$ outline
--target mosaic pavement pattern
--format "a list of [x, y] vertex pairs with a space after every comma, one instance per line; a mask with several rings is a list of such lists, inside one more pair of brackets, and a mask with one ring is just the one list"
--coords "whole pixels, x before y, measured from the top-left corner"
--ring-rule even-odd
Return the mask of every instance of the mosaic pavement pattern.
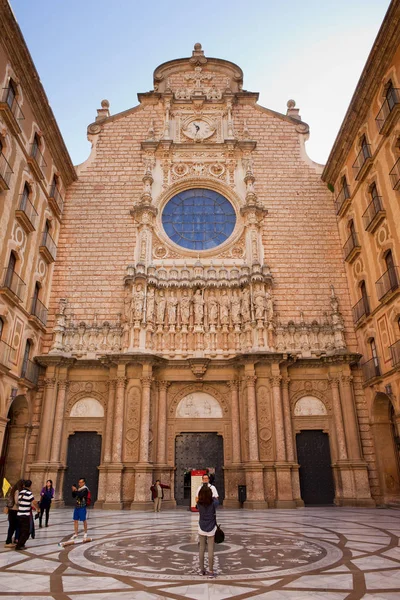
[[[226, 534], [225, 542], [216, 548], [215, 569], [219, 576], [213, 581], [199, 575], [197, 535], [197, 516], [181, 509], [165, 511], [158, 514], [140, 512], [91, 510], [89, 517], [89, 534], [94, 541], [61, 549], [56, 544], [72, 535], [72, 511], [68, 509], [51, 510], [50, 527], [36, 530], [36, 539], [27, 541], [27, 548], [23, 553], [0, 547], [0, 596], [12, 600], [135, 600], [182, 599], [205, 600], [243, 599], [267, 600], [400, 600], [400, 511], [384, 509], [307, 508], [294, 510], [245, 511], [219, 510], [219, 521]], [[5, 541], [8, 519], [2, 514], [0, 529]]]

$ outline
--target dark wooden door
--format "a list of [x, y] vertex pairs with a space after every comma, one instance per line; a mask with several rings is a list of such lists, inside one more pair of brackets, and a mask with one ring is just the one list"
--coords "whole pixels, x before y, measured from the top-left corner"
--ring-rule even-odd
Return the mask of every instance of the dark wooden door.
[[175, 462], [176, 466], [175, 479], [175, 498], [178, 505], [190, 505], [190, 480], [189, 471], [211, 468], [215, 468], [215, 477], [214, 484], [218, 490], [220, 503], [224, 497], [223, 454], [223, 438], [216, 433], [184, 433], [177, 436], [175, 442]]
[[329, 435], [319, 430], [305, 430], [296, 435], [297, 453], [298, 460], [300, 467], [299, 473], [300, 481], [301, 497], [306, 505], [329, 505], [333, 504], [335, 494], [329, 443]]
[[63, 497], [66, 505], [74, 505], [75, 501], [72, 497], [71, 490], [71, 486], [78, 483], [78, 480], [82, 477], [86, 479], [86, 484], [90, 490], [93, 505], [97, 498], [99, 473], [98, 469], [101, 459], [101, 436], [95, 432], [77, 432], [70, 436], [68, 440], [67, 467], [64, 479], [64, 489]]

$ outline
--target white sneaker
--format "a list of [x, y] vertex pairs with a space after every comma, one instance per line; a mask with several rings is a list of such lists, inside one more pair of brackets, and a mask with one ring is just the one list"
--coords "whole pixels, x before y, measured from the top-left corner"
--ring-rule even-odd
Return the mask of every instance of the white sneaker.
[[88, 536], [86, 532], [83, 537], [83, 540], [86, 540]]
[[73, 534], [70, 539], [71, 540], [75, 540], [78, 536], [78, 534]]

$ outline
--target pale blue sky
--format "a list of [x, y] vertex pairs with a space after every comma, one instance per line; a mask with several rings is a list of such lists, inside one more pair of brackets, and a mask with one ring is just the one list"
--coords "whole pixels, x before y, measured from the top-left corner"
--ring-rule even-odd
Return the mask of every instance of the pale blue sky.
[[86, 138], [86, 126], [94, 120], [103, 97], [110, 101], [112, 115], [137, 105], [137, 93], [152, 89], [152, 74], [157, 65], [168, 60], [190, 56], [195, 41], [202, 43], [206, 55], [231, 60], [244, 70], [244, 89], [260, 92], [260, 105], [285, 113], [288, 98], [295, 99], [301, 115], [311, 128], [311, 136], [306, 149], [313, 160], [325, 163], [372, 45], [389, 4], [389, 0], [306, 0], [302, 2], [261, 0], [205, 0], [201, 2], [116, 0], [10, 0], [73, 161], [76, 165], [88, 157], [90, 146]]

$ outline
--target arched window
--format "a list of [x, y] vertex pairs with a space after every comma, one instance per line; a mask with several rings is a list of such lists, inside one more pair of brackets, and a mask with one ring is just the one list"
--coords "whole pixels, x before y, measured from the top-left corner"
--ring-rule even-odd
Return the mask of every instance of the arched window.
[[371, 314], [370, 313], [369, 302], [366, 285], [366, 284], [364, 280], [360, 282], [360, 286], [361, 297], [363, 301], [364, 314], [367, 315]]
[[41, 145], [41, 141], [39, 136], [36, 132], [34, 135], [34, 139], [32, 145], [32, 149], [31, 153], [32, 157], [37, 158], [38, 153], [39, 155]]
[[384, 259], [386, 266], [386, 270], [391, 291], [397, 289], [398, 285], [397, 270], [394, 263], [393, 256], [390, 249], [385, 255]]
[[1, 340], [4, 328], [4, 322], [2, 318], [0, 316], [0, 340]]
[[49, 196], [54, 198], [58, 190], [59, 184], [59, 179], [56, 174], [55, 176], [54, 174], [51, 186], [50, 194], [51, 195]]
[[39, 298], [40, 289], [40, 285], [37, 281], [35, 284], [34, 293], [32, 299], [32, 305], [31, 312], [32, 314], [36, 314], [37, 310], [36, 311]]
[[17, 95], [17, 87], [14, 81], [10, 78], [8, 86], [7, 91], [6, 99], [5, 100], [11, 111], [13, 109], [13, 105]]
[[365, 134], [361, 137], [360, 142], [360, 146], [364, 159], [365, 160], [371, 157], [370, 146], [367, 139], [366, 135]]
[[26, 342], [23, 360], [21, 375], [22, 378], [26, 375], [28, 367], [31, 351], [33, 345], [32, 340], [28, 339]]
[[379, 368], [379, 361], [377, 351], [376, 343], [374, 338], [371, 338], [369, 341], [370, 350], [371, 358], [372, 359], [375, 366]]
[[5, 277], [4, 282], [4, 286], [10, 288], [12, 287], [12, 283], [14, 278], [15, 269], [17, 261], [17, 257], [15, 253], [12, 251], [10, 255], [8, 265], [6, 269]]
[[385, 96], [388, 106], [390, 112], [392, 111], [395, 106], [399, 101], [397, 91], [394, 87], [392, 81], [390, 80], [386, 86], [385, 92]]
[[31, 191], [29, 186], [28, 183], [25, 183], [21, 197], [20, 206], [20, 210], [26, 210], [27, 204]]
[[346, 176], [343, 176], [341, 182], [344, 199], [346, 199], [350, 198], [350, 192]]

